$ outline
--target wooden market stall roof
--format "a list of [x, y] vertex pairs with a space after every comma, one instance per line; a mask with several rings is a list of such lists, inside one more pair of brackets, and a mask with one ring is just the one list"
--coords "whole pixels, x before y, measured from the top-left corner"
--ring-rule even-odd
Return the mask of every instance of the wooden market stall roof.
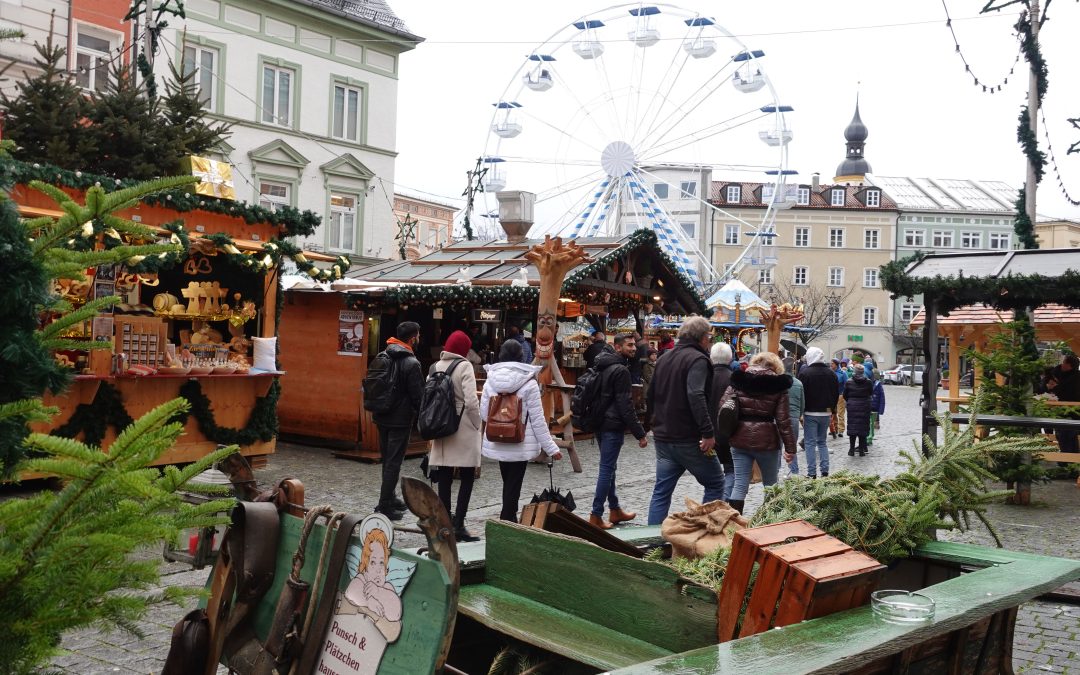
[[[1013, 320], [1012, 312], [993, 308], [986, 305], [969, 305], [952, 310], [949, 315], [938, 317], [939, 334], [946, 326], [970, 326], [1006, 323]], [[1034, 321], [1037, 331], [1041, 327], [1059, 326], [1063, 324], [1070, 324], [1080, 327], [1080, 309], [1070, 308], [1059, 304], [1051, 303], [1035, 308], [1034, 313]], [[910, 322], [910, 328], [921, 328], [926, 322], [925, 310], [921, 310]]]
[[[388, 290], [405, 285], [442, 285], [459, 283], [467, 279], [470, 285], [482, 287], [522, 285], [523, 280], [530, 287], [539, 288], [539, 271], [524, 257], [527, 251], [544, 240], [527, 239], [517, 243], [470, 241], [459, 242], [414, 260], [395, 260], [353, 270], [345, 276], [369, 284], [367, 289], [356, 289], [351, 292], [378, 292], [377, 284], [386, 284]], [[651, 230], [641, 229], [621, 237], [584, 237], [573, 240], [584, 249], [592, 260], [569, 270], [563, 290], [569, 292], [576, 288], [636, 295], [648, 297], [658, 292], [666, 292], [689, 313], [705, 311], [704, 299], [691, 280], [677, 271], [674, 264], [658, 246], [656, 236]], [[618, 277], [612, 280], [605, 277], [604, 270], [643, 247], [649, 257], [654, 278], [660, 280], [659, 287], [638, 285], [639, 279], [635, 273], [631, 283], [625, 283], [624, 269], [620, 268]]]

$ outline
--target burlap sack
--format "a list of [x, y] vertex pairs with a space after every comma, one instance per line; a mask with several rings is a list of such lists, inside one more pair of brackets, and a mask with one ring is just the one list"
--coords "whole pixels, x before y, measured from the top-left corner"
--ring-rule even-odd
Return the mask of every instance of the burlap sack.
[[748, 521], [726, 503], [718, 500], [703, 505], [686, 498], [687, 511], [670, 515], [662, 522], [661, 529], [662, 537], [672, 545], [673, 554], [685, 558], [696, 559], [704, 556], [718, 548], [731, 546], [735, 532], [747, 527]]

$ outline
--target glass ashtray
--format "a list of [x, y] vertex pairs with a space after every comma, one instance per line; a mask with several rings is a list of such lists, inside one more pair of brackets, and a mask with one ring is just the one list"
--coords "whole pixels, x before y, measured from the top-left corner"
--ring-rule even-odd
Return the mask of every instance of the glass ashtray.
[[886, 621], [900, 623], [915, 623], [928, 621], [933, 618], [935, 611], [935, 601], [924, 594], [900, 590], [880, 590], [871, 593], [871, 603], [874, 614]]

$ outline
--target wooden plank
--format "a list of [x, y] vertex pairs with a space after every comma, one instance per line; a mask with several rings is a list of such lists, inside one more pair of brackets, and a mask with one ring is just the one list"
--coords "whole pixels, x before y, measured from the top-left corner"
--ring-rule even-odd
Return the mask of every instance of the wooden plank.
[[461, 587], [458, 612], [500, 633], [604, 671], [619, 668], [672, 654], [671, 652], [639, 639], [538, 602], [486, 584]]
[[[488, 521], [486, 525], [487, 555], [486, 582], [491, 585], [675, 652], [715, 643], [716, 596], [713, 591], [682, 579], [668, 566], [610, 552], [580, 540], [500, 521]], [[542, 568], [542, 574], [527, 573]]]
[[[1048, 428], [1080, 430], [1080, 420], [1018, 416], [1000, 415], [979, 414], [974, 417], [975, 424], [990, 426], [1000, 426], [1034, 428]], [[969, 416], [960, 416], [953, 419], [954, 423], [964, 424], [969, 423]]]
[[[710, 647], [699, 649], [617, 671], [625, 675], [656, 674], [678, 672], [722, 673], [726, 675], [760, 675], [764, 673], [829, 673], [856, 672], [878, 660], [952, 631], [967, 627], [1000, 611], [1007, 611], [1069, 580], [1080, 577], [1080, 561], [1030, 555], [1024, 555], [1013, 560], [1024, 564], [1005, 564], [989, 567], [942, 582], [924, 590], [936, 601], [936, 615], [930, 623], [908, 625], [890, 624], [876, 620], [870, 607], [863, 607]], [[990, 565], [993, 559], [1016, 553], [952, 543], [954, 558]]]
[[608, 531], [598, 528], [554, 502], [543, 502], [536, 504], [529, 504], [523, 507], [520, 524], [550, 532], [574, 537], [587, 541], [607, 550], [639, 558], [644, 556], [641, 550], [632, 544], [616, 537]]

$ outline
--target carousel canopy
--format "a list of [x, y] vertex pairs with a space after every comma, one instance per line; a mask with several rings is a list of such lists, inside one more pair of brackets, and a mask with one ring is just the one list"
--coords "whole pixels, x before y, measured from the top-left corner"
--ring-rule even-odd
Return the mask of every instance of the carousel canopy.
[[738, 302], [740, 310], [744, 311], [756, 307], [763, 309], [767, 309], [771, 306], [764, 301], [740, 280], [736, 279], [731, 279], [705, 302], [709, 309], [721, 308], [727, 310], [733, 310]]

